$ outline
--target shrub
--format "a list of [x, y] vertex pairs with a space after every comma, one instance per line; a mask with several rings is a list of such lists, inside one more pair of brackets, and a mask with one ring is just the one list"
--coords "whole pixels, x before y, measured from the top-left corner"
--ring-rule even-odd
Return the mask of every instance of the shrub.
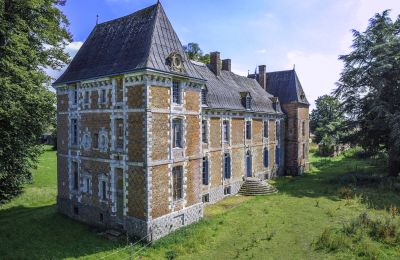
[[175, 250], [169, 250], [171, 251], [167, 251], [166, 254], [166, 259], [171, 260], [175, 259], [177, 256], [177, 254]]
[[338, 196], [343, 199], [352, 199], [354, 196], [353, 188], [348, 186], [349, 187], [342, 187], [338, 189]]

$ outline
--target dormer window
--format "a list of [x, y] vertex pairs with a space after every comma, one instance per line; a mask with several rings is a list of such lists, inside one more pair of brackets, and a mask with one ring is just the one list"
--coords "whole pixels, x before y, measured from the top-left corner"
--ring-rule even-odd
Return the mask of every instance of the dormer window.
[[246, 98], [245, 99], [245, 108], [249, 110], [250, 108], [251, 110], [251, 98], [250, 94], [247, 94]]
[[207, 105], [207, 90], [206, 88], [202, 88], [201, 91], [201, 99], [202, 105]]

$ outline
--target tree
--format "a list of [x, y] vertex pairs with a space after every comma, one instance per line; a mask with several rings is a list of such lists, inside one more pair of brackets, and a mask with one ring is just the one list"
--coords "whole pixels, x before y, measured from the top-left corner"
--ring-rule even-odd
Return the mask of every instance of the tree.
[[203, 62], [203, 63], [208, 64], [210, 63], [210, 55], [208, 54], [203, 55], [203, 53], [199, 46], [199, 44], [195, 43], [188, 43], [188, 44], [183, 46], [184, 50], [187, 54], [188, 56], [191, 60]]
[[338, 57], [345, 65], [334, 93], [341, 100], [343, 109], [347, 116], [347, 123], [358, 133], [356, 137], [359, 143], [366, 149], [370, 151], [384, 150], [388, 152], [389, 176], [398, 176], [400, 169], [400, 75], [400, 15], [394, 22], [389, 16], [389, 11], [387, 10], [370, 19], [369, 24], [365, 32], [353, 31], [353, 39], [352, 50], [349, 54]]
[[324, 146], [324, 147], [331, 148], [338, 144], [344, 134], [343, 131], [343, 126], [344, 118], [341, 113], [339, 100], [329, 95], [323, 95], [316, 100], [316, 109], [312, 110], [310, 118], [310, 127], [311, 131], [315, 134], [315, 142]]
[[31, 179], [31, 170], [36, 164], [41, 148], [39, 144], [40, 136], [52, 121], [55, 113], [55, 95], [45, 85], [51, 79], [44, 73], [44, 68], [58, 69], [69, 60], [68, 54], [64, 52], [65, 45], [71, 41], [71, 36], [67, 30], [68, 21], [65, 15], [56, 7], [66, 1], [52, 0], [1, 0], [0, 5], [0, 149], [0, 204], [5, 202], [22, 191], [22, 185]]

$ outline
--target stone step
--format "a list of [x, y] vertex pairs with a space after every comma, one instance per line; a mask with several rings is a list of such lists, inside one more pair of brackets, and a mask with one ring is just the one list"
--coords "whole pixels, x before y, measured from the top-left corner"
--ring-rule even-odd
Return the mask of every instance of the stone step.
[[257, 179], [258, 178], [247, 178], [242, 185], [239, 191], [239, 194], [249, 196], [253, 196], [266, 195], [273, 194], [277, 192], [278, 192], [276, 188], [268, 184], [266, 181]]

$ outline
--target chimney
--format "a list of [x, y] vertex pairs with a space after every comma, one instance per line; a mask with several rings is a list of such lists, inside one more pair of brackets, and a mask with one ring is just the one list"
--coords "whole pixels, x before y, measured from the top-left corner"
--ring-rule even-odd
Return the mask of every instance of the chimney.
[[231, 69], [231, 59], [225, 59], [223, 60], [222, 61], [222, 70], [229, 71], [230, 73]]
[[266, 65], [260, 65], [258, 66], [259, 74], [258, 81], [261, 87], [265, 90], [266, 90]]
[[214, 73], [216, 76], [220, 76], [221, 69], [221, 65], [220, 54], [219, 52], [211, 52], [210, 55], [210, 63], [211, 69]]

